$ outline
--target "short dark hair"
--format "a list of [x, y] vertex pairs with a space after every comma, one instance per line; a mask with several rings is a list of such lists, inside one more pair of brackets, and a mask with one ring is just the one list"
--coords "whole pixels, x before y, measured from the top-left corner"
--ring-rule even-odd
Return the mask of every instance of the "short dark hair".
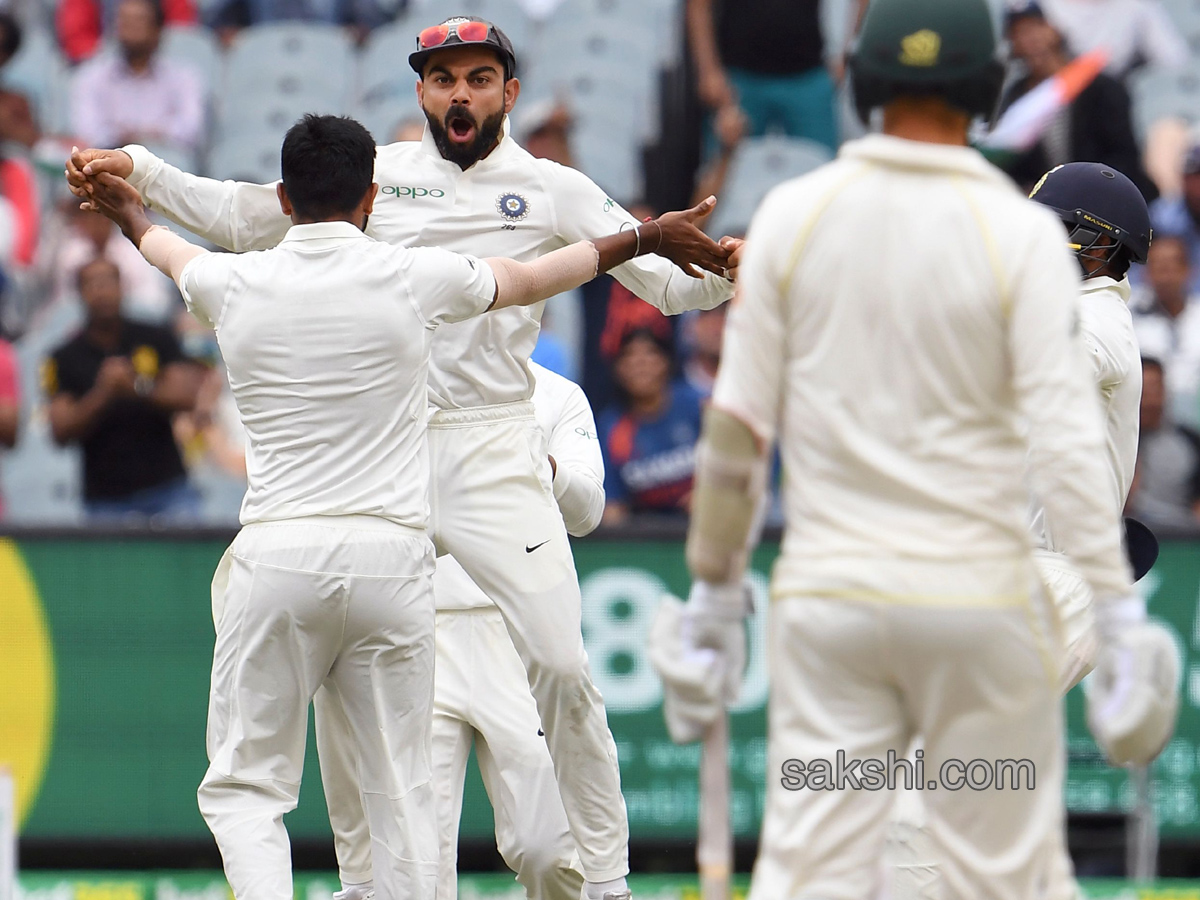
[[76, 286], [77, 290], [82, 291], [84, 281], [92, 270], [99, 268], [104, 268], [110, 270], [119, 280], [121, 274], [119, 266], [114, 262], [106, 257], [101, 256], [97, 256], [80, 265], [76, 271], [75, 276]]
[[369, 131], [360, 122], [348, 117], [308, 114], [290, 128], [283, 142], [281, 153], [282, 180], [289, 199], [297, 213], [304, 218], [321, 219], [345, 214], [355, 209], [373, 183], [376, 143]]
[[140, 2], [149, 7], [152, 13], [157, 28], [161, 30], [165, 27], [166, 16], [164, 7], [160, 0], [120, 0], [120, 2]]

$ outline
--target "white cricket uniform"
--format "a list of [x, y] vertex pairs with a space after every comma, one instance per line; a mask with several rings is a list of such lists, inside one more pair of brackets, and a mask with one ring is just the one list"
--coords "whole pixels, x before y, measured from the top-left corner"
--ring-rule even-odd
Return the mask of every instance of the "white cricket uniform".
[[478, 261], [437, 249], [400, 249], [369, 239], [349, 222], [295, 225], [275, 249], [249, 254], [203, 254], [187, 264], [178, 282], [188, 308], [214, 328], [247, 438], [247, 490], [241, 513], [243, 527], [218, 566], [212, 585], [216, 636], [207, 735], [209, 767], [198, 792], [200, 809], [220, 847], [228, 879], [237, 900], [291, 900], [291, 853], [281, 817], [296, 806], [303, 763], [308, 706], [319, 686], [337, 694], [364, 763], [362, 786], [379, 898], [433, 898], [436, 892], [437, 844], [426, 823], [435, 812], [430, 766], [430, 720], [434, 661], [433, 548], [429, 538], [426, 375], [432, 331], [439, 323], [479, 314], [491, 304], [496, 284], [489, 267]]
[[[543, 304], [501, 310], [484, 319], [439, 329], [434, 337], [429, 378], [431, 402], [436, 408], [430, 422], [432, 534], [439, 553], [452, 554], [500, 609], [526, 670], [558, 777], [563, 801], [588, 879], [599, 883], [628, 873], [628, 829], [617, 760], [601, 697], [591, 678], [582, 639], [579, 588], [563, 520], [554, 497], [546, 445], [529, 400], [534, 390], [527, 363], [537, 339]], [[612, 233], [637, 221], [580, 172], [532, 156], [509, 137], [506, 118], [500, 143], [487, 157], [464, 171], [441, 157], [427, 129], [421, 142], [401, 142], [378, 148], [375, 176], [381, 187], [366, 233], [398, 246], [429, 246], [525, 261], [576, 241]], [[142, 147], [126, 147], [135, 163], [131, 182], [150, 206], [192, 231], [228, 249], [243, 250], [273, 246], [287, 229], [272, 185], [254, 185], [197, 178], [165, 164]], [[691, 278], [664, 259], [647, 255], [614, 268], [611, 274], [634, 293], [667, 314], [717, 306], [732, 295], [732, 283], [720, 277]]]
[[[1103, 276], [1086, 280], [1081, 284], [1079, 311], [1082, 340], [1088, 356], [1105, 421], [1105, 479], [1093, 487], [1098, 493], [1111, 495], [1115, 509], [1123, 508], [1134, 476], [1140, 424], [1141, 370], [1139, 349], [1128, 304], [1130, 296], [1130, 283]], [[1095, 633], [1091, 588], [1051, 535], [1044, 508], [1035, 504], [1031, 526], [1037, 545], [1034, 556], [1042, 584], [1054, 606], [1063, 652], [1059, 678], [1060, 693], [1065, 693], [1091, 671], [1100, 644]], [[897, 801], [884, 865], [891, 882], [886, 896], [891, 900], [919, 899], [923, 885], [937, 882], [938, 866], [926, 827], [921, 791], [902, 791]], [[1070, 861], [1061, 833], [1053, 837], [1060, 842], [1060, 865], [1050, 880], [1052, 897], [1077, 898]]]
[[772, 191], [751, 226], [713, 401], [769, 442], [778, 436], [787, 475], [784, 500], [788, 525], [772, 585], [767, 806], [751, 888], [752, 899], [862, 900], [873, 895], [894, 791], [857, 789], [788, 791], [779, 775], [786, 759], [847, 761], [903, 756], [914, 736], [924, 737], [926, 778], [937, 776], [947, 759], [1030, 759], [1036, 767], [1036, 790], [927, 791], [924, 797], [941, 866], [941, 897], [1030, 898], [1057, 861], [1049, 837], [1063, 826], [1064, 751], [1055, 652], [1033, 562], [1027, 515], [1026, 466], [1074, 561], [1101, 596], [1120, 595], [1130, 590], [1113, 501], [1093, 488], [1103, 477], [1101, 420], [1073, 323], [1078, 278], [1059, 223], [972, 150], [873, 136], [845, 144], [834, 162]]
[[[1129, 307], [1131, 290], [1128, 278], [1119, 281], [1103, 276], [1085, 280], [1081, 287], [1080, 314], [1081, 329], [1105, 419], [1106, 431], [1105, 459], [1107, 463], [1104, 481], [1095, 485], [1095, 490], [1108, 493], [1117, 509], [1123, 509], [1133, 482], [1139, 437], [1142, 381], [1140, 351]], [[1065, 692], [1092, 670], [1099, 642], [1094, 632], [1091, 592], [1085, 580], [1066, 556], [1061, 539], [1056, 539], [1054, 523], [1048, 522], [1044, 508], [1035, 509], [1033, 529], [1039, 547], [1036, 558], [1044, 582], [1056, 606], [1066, 651], [1062, 684]]]
[[[525, 672], [498, 609], [452, 556], [440, 558], [433, 581], [437, 612], [433, 742], [433, 779], [437, 801], [440, 853], [439, 900], [457, 897], [457, 848], [466, 765], [473, 745], [493, 808], [498, 849], [532, 900], [578, 900], [584, 879]], [[549, 454], [555, 458], [554, 493], [570, 534], [581, 537], [596, 529], [604, 511], [603, 462], [593, 414], [582, 389], [565, 378], [531, 362], [536, 381], [533, 402], [538, 423], [548, 437]], [[358, 790], [355, 749], [344, 723], [317, 733], [323, 782], [344, 883], [359, 883], [370, 879], [369, 839]], [[342, 713], [321, 691], [315, 699], [328, 727]]]

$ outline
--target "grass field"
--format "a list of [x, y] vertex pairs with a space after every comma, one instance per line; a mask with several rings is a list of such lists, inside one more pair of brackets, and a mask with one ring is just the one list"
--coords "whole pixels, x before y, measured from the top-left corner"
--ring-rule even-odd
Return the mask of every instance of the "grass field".
[[[227, 900], [231, 896], [220, 873], [202, 872], [106, 873], [75, 873], [26, 872], [20, 876], [16, 900]], [[1136, 886], [1112, 879], [1081, 882], [1088, 900], [1200, 900], [1200, 881], [1163, 881], [1151, 886]], [[628, 879], [636, 900], [699, 900], [695, 879], [674, 875], [635, 876]], [[459, 879], [459, 900], [523, 900], [524, 892], [511, 876], [491, 874], [474, 876], [464, 874]], [[296, 900], [329, 900], [331, 893], [339, 887], [334, 876], [304, 874], [296, 875]], [[740, 875], [735, 882], [734, 900], [744, 900], [748, 878]]]

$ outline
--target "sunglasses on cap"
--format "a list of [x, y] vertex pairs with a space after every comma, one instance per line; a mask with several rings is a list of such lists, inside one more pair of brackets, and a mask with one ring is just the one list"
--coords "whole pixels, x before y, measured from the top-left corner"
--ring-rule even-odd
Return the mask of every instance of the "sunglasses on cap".
[[443, 45], [453, 33], [461, 42], [468, 43], [487, 42], [493, 28], [488, 22], [472, 21], [466, 21], [457, 23], [445, 23], [428, 27], [421, 31], [418, 36], [418, 47], [422, 50], [432, 49]]

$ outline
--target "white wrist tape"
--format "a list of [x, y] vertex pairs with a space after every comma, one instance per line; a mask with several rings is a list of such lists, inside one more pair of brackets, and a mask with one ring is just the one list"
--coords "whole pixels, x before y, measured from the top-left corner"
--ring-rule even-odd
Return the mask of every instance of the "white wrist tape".
[[506, 258], [488, 258], [484, 260], [494, 273], [497, 286], [497, 306], [530, 305], [575, 288], [597, 277], [599, 264], [599, 252], [591, 241], [580, 241], [545, 255], [531, 262], [522, 263]]
[[186, 264], [196, 257], [209, 252], [204, 249], [189, 242], [162, 226], [155, 225], [146, 231], [140, 242], [139, 249], [145, 259], [172, 279], [177, 284]]
[[754, 433], [741, 421], [719, 409], [710, 407], [705, 414], [703, 433], [696, 450], [695, 485], [692, 501], [692, 516], [686, 546], [687, 563], [694, 577], [718, 585], [740, 582], [760, 524], [760, 505], [769, 475], [768, 459], [760, 450]]

